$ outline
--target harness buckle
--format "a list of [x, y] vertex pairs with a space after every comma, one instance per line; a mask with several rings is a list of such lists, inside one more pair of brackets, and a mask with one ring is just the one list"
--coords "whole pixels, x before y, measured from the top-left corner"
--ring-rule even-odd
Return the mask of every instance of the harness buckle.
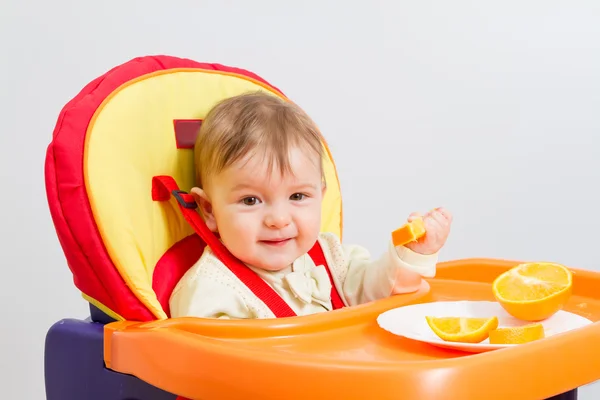
[[[177, 200], [180, 205], [187, 209], [195, 209], [199, 206], [197, 204], [191, 195], [186, 192], [182, 190], [173, 190], [171, 193]], [[191, 198], [191, 201], [185, 201], [187, 200], [183, 198], [185, 197]]]

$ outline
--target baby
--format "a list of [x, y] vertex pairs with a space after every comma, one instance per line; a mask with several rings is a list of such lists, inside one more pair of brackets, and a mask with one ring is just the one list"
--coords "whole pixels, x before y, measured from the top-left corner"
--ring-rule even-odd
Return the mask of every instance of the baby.
[[[197, 186], [191, 190], [209, 229], [218, 234], [223, 244], [233, 255], [267, 282], [297, 315], [307, 315], [332, 310], [331, 281], [323, 265], [317, 265], [307, 253], [319, 241], [335, 286], [345, 306], [352, 306], [387, 297], [394, 294], [414, 292], [420, 287], [423, 277], [434, 277], [436, 269], [437, 254], [448, 238], [452, 217], [443, 207], [423, 215], [427, 233], [422, 240], [402, 246], [392, 246], [391, 239], [387, 251], [378, 259], [372, 259], [365, 248], [341, 243], [333, 233], [320, 233], [322, 200], [326, 191], [322, 163], [324, 152], [321, 136], [313, 121], [297, 106], [269, 94], [251, 93], [224, 100], [212, 109], [203, 122], [195, 146]], [[179, 281], [170, 298], [171, 317], [191, 316], [211, 318], [274, 318], [272, 311], [229, 270], [207, 247], [199, 260]], [[409, 216], [408, 221], [420, 216], [414, 213]]]

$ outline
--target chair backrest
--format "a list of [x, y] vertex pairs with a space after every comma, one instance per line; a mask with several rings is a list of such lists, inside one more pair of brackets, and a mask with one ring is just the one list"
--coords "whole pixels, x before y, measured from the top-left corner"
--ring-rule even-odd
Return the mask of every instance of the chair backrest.
[[[45, 169], [47, 197], [58, 237], [77, 286], [85, 299], [113, 318], [143, 321], [168, 318], [168, 298], [176, 282], [201, 255], [204, 244], [184, 219], [174, 202], [156, 202], [151, 199], [152, 177], [159, 175], [173, 176], [180, 188], [188, 191], [194, 184], [193, 143], [201, 122], [213, 105], [222, 99], [247, 92], [260, 90], [287, 99], [282, 92], [256, 75], [245, 70], [168, 56], [148, 56], [134, 59], [114, 68], [90, 83], [61, 110], [47, 153]], [[323, 205], [322, 230], [342, 234], [342, 205], [339, 183], [331, 154], [327, 148], [324, 164], [328, 188]]]

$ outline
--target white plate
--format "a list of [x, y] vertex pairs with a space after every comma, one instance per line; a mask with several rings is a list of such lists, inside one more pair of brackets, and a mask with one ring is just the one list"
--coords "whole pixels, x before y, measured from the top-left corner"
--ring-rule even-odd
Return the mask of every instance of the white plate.
[[[499, 321], [499, 327], [507, 327], [525, 325], [530, 323], [516, 319], [508, 314], [498, 302], [478, 301], [456, 301], [454, 302], [438, 302], [418, 304], [401, 307], [386, 311], [378, 316], [377, 321], [380, 327], [393, 334], [440, 347], [460, 350], [475, 353], [498, 349], [515, 345], [490, 344], [488, 338], [480, 343], [461, 343], [444, 341], [433, 332], [426, 321], [425, 316], [444, 317], [465, 317], [484, 318], [496, 315]], [[593, 323], [586, 318], [566, 311], [561, 310], [548, 319], [541, 322], [544, 327], [546, 337], [579, 328]]]

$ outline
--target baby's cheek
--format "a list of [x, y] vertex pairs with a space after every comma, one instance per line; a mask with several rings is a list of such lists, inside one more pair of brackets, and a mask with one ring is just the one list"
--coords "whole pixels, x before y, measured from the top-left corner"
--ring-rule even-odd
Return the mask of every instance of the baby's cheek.
[[231, 222], [232, 228], [236, 233], [240, 235], [249, 236], [256, 235], [257, 225], [256, 221], [254, 221], [250, 218], [242, 216], [235, 216]]
[[320, 233], [321, 223], [320, 212], [317, 216], [313, 215], [307, 223], [306, 229], [308, 234], [312, 236], [316, 236]]

